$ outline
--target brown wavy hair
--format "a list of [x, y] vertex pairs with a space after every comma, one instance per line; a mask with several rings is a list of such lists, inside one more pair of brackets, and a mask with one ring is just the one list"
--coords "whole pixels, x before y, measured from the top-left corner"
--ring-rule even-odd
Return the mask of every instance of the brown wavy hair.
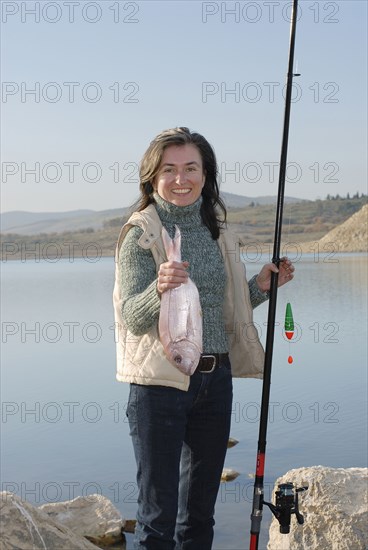
[[214, 240], [218, 239], [220, 233], [220, 229], [226, 222], [226, 207], [219, 194], [219, 186], [217, 181], [218, 171], [216, 157], [213, 148], [203, 136], [196, 132], [192, 132], [186, 127], [178, 127], [163, 131], [152, 140], [141, 161], [139, 174], [140, 176], [140, 189], [141, 195], [134, 207], [135, 210], [140, 211], [147, 207], [150, 204], [154, 203], [153, 192], [153, 183], [155, 178], [158, 173], [164, 151], [167, 147], [172, 145], [179, 146], [191, 144], [197, 147], [202, 159], [203, 168], [205, 175], [205, 182], [202, 191], [202, 203], [200, 212], [203, 224], [208, 227]]

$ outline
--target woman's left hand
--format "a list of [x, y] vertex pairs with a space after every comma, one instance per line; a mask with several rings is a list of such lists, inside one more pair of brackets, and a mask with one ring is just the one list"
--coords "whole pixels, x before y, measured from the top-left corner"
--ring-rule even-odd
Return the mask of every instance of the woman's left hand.
[[279, 269], [272, 263], [265, 264], [262, 268], [256, 279], [257, 284], [261, 292], [265, 292], [270, 290], [271, 280], [271, 272], [279, 273], [278, 278], [278, 288], [293, 279], [294, 275], [295, 268], [292, 263], [287, 257], [280, 258]]

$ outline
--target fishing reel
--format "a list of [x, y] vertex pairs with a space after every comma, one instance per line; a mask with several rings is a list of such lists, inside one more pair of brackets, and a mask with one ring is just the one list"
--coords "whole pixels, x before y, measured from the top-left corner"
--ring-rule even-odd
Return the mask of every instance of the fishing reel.
[[280, 533], [284, 534], [288, 534], [290, 530], [291, 515], [295, 513], [297, 521], [301, 526], [304, 522], [304, 516], [299, 512], [298, 493], [308, 490], [308, 486], [304, 486], [299, 488], [294, 487], [293, 483], [284, 483], [278, 485], [278, 489], [275, 493], [276, 499], [276, 505], [263, 501], [263, 504], [267, 505], [278, 521], [280, 525]]

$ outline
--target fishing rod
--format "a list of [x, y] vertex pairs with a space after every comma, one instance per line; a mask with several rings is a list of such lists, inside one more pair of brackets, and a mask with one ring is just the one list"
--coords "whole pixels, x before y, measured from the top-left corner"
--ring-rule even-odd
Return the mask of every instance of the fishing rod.
[[[303, 516], [299, 513], [298, 504], [298, 493], [306, 488], [297, 489], [290, 483], [279, 485], [279, 491], [276, 491], [276, 505], [264, 502], [264, 474], [266, 447], [266, 440], [269, 404], [274, 336], [278, 280], [278, 273], [271, 272], [271, 279], [264, 367], [264, 371], [257, 456], [256, 471], [253, 496], [253, 504], [251, 518], [250, 550], [257, 550], [262, 516], [263, 504], [267, 505], [280, 523], [280, 530], [283, 534], [289, 532], [291, 514], [295, 514], [299, 523], [303, 522]], [[280, 251], [285, 182], [287, 163], [287, 156], [292, 90], [293, 77], [301, 75], [293, 73], [296, 27], [298, 7], [298, 0], [293, 0], [293, 4], [290, 29], [289, 57], [286, 90], [284, 120], [279, 175], [274, 241], [272, 262], [278, 267], [280, 262]]]

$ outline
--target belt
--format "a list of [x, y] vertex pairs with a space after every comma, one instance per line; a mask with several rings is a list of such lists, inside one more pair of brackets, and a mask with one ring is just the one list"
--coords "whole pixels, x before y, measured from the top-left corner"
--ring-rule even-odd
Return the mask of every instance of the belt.
[[228, 358], [228, 353], [223, 353], [219, 354], [215, 353], [213, 354], [203, 354], [200, 359], [198, 365], [196, 369], [197, 372], [206, 373], [210, 373], [221, 366], [222, 361]]

